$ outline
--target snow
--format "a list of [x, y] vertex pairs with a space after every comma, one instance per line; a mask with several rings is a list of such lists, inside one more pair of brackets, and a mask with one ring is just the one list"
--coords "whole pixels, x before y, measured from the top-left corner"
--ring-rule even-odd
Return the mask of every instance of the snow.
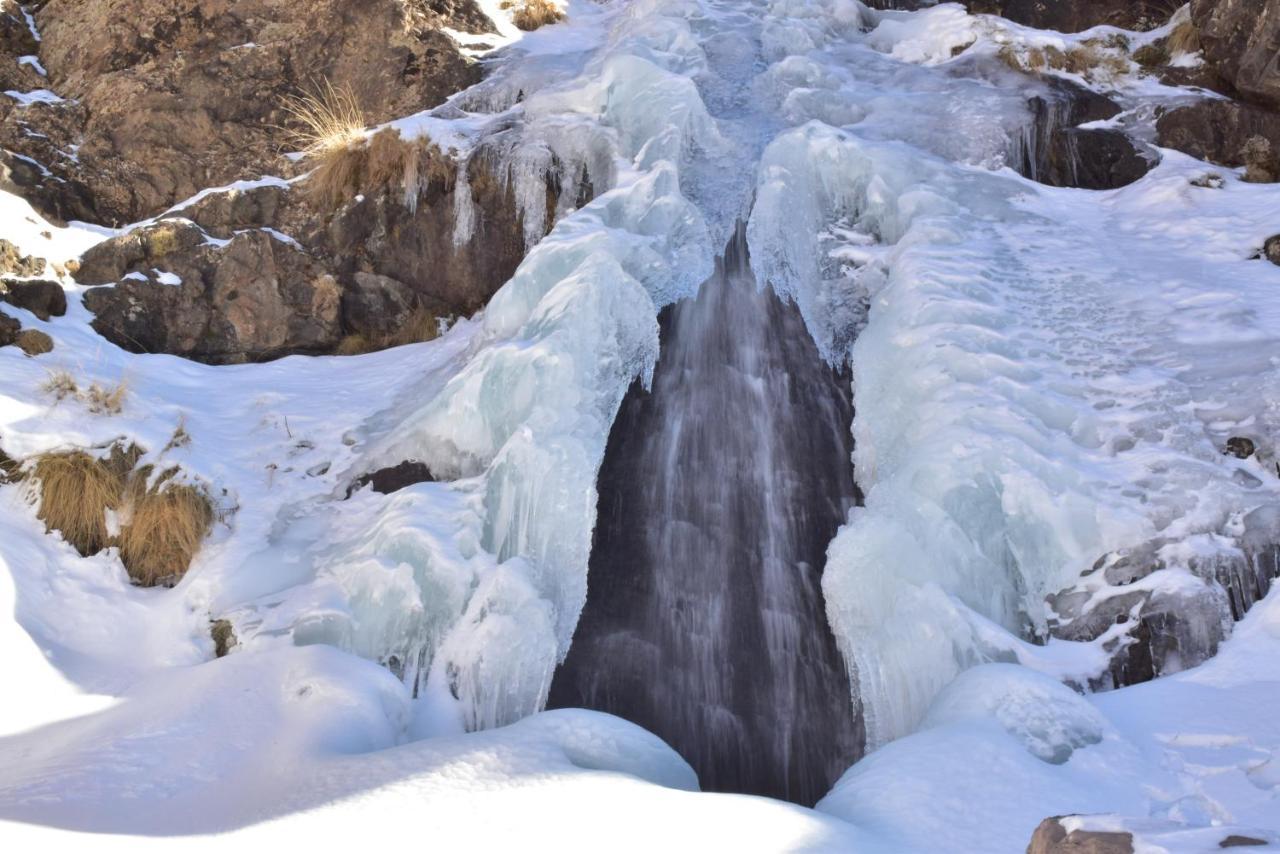
[[26, 65], [30, 67], [42, 76], [48, 76], [46, 71], [36, 55], [23, 55], [18, 60], [19, 65]]
[[[0, 839], [27, 849], [96, 834], [94, 848], [202, 847], [239, 841], [254, 847], [322, 838], [332, 845], [427, 837], [438, 846], [489, 849], [552, 839], [564, 850], [675, 850], [1014, 851], [1046, 815], [1104, 813], [1089, 825], [1132, 828], [1154, 852], [1211, 849], [1226, 828], [1280, 840], [1280, 593], [1258, 603], [1208, 664], [1144, 685], [1087, 697], [1070, 690], [1106, 668], [1105, 643], [1046, 642], [1045, 595], [1079, 584], [1096, 595], [1199, 584], [1194, 567], [1245, 547], [1247, 512], [1280, 504], [1274, 472], [1280, 423], [1280, 269], [1254, 258], [1280, 216], [1276, 192], [1168, 150], [1146, 179], [1106, 193], [1042, 187], [1007, 169], [1030, 117], [1024, 101], [1043, 86], [982, 62], [1004, 45], [1070, 44], [1091, 36], [1038, 33], [945, 4], [915, 13], [873, 12], [853, 0], [727, 4], [689, 0], [640, 0], [627, 4], [571, 3], [566, 23], [519, 35], [496, 7], [491, 74], [441, 107], [389, 123], [407, 137], [425, 136], [458, 157], [461, 188], [470, 156], [495, 155], [524, 217], [529, 255], [481, 315], [455, 323], [438, 340], [356, 357], [292, 357], [266, 364], [216, 367], [114, 349], [91, 330], [80, 287], [67, 278], [68, 316], [23, 324], [51, 334], [56, 350], [34, 360], [0, 347], [0, 438], [13, 457], [128, 438], [217, 495], [220, 520], [185, 578], [173, 589], [133, 588], [113, 550], [85, 559], [41, 526], [23, 486], [0, 486], [0, 640], [6, 687], [24, 700], [0, 710]], [[613, 717], [580, 711], [539, 712], [585, 601], [597, 472], [622, 394], [659, 359], [657, 310], [694, 291], [748, 208], [747, 235], [756, 276], [798, 305], [825, 358], [853, 366], [855, 470], [867, 497], [831, 544], [823, 592], [876, 750], [849, 770], [816, 811], [756, 798], [698, 793], [689, 766], [653, 736]], [[117, 231], [77, 223], [55, 228], [14, 196], [0, 191], [0, 225], [20, 250], [61, 264]], [[1105, 591], [1084, 574], [1102, 554], [1157, 541], [1168, 569]], [[120, 415], [99, 415], [40, 390], [52, 370], [129, 390]], [[426, 462], [438, 479], [386, 495], [349, 488], [355, 476], [409, 459]], [[1119, 82], [1135, 115], [1170, 92], [1129, 77]], [[214, 661], [210, 620], [230, 620], [239, 644]], [[266, 177], [205, 190], [161, 216], [169, 216], [209, 194], [293, 183]], [[1240, 461], [1219, 452], [1233, 434], [1257, 438], [1260, 456]], [[478, 212], [460, 203], [455, 240], [484, 235]], [[177, 275], [155, 269], [155, 285], [181, 285]], [[166, 447], [180, 425], [190, 444]]]
[[48, 89], [38, 89], [27, 92], [21, 92], [14, 90], [6, 90], [4, 94], [14, 99], [21, 106], [26, 107], [36, 103], [51, 104], [61, 103], [65, 100]]

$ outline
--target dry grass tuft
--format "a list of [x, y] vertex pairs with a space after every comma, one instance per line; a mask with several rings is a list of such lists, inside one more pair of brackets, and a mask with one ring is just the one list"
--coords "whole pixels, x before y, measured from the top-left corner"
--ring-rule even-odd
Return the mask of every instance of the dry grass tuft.
[[206, 491], [198, 486], [172, 481], [177, 469], [166, 470], [149, 486], [150, 467], [143, 467], [131, 477], [122, 510], [123, 523], [118, 540], [121, 558], [132, 580], [143, 586], [173, 583], [183, 575], [212, 525], [214, 518], [213, 503]]
[[307, 180], [308, 190], [324, 205], [335, 207], [357, 192], [363, 175], [367, 153], [364, 143], [366, 119], [355, 95], [346, 87], [336, 87], [327, 81], [313, 93], [287, 99], [283, 108], [298, 127], [291, 132], [290, 141], [314, 168]]
[[95, 554], [111, 543], [105, 514], [119, 506], [124, 488], [124, 477], [110, 462], [80, 451], [45, 453], [36, 458], [32, 474], [39, 487], [39, 505], [37, 516], [45, 523], [47, 531], [56, 531], [83, 556]]
[[1099, 41], [1086, 41], [1063, 50], [1051, 45], [1020, 50], [1012, 44], [1003, 45], [997, 55], [1004, 63], [1015, 70], [1027, 73], [1040, 74], [1046, 71], [1060, 71], [1077, 75], [1091, 82], [1110, 82], [1130, 70], [1129, 62], [1119, 47], [1111, 43]]
[[52, 396], [59, 402], [69, 397], [76, 398], [79, 392], [78, 385], [73, 376], [66, 370], [50, 371], [44, 383], [40, 387], [43, 392]]
[[1172, 57], [1190, 54], [1198, 52], [1201, 48], [1199, 31], [1189, 17], [1175, 26], [1166, 41], [1167, 50]]
[[532, 31], [549, 24], [554, 24], [564, 19], [564, 14], [560, 9], [548, 0], [524, 0], [521, 4], [512, 14], [512, 21], [516, 27], [524, 31]]
[[123, 380], [113, 386], [94, 383], [82, 393], [81, 398], [91, 413], [103, 415], [116, 415], [121, 413], [128, 393], [127, 383]]

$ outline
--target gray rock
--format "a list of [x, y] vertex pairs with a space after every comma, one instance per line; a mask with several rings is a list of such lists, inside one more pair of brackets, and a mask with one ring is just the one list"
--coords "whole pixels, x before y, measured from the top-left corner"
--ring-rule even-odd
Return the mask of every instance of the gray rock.
[[1082, 829], [1076, 829], [1068, 832], [1061, 822], [1062, 817], [1051, 817], [1042, 821], [1035, 831], [1027, 848], [1027, 854], [1134, 854], [1133, 837], [1131, 833]]
[[65, 315], [67, 308], [65, 292], [62, 286], [56, 282], [44, 280], [18, 280], [3, 277], [0, 281], [0, 299], [16, 307], [30, 311], [42, 321], [48, 321], [51, 317]]
[[1240, 97], [1271, 108], [1280, 108], [1280, 0], [1191, 0], [1192, 21], [1198, 29], [1202, 52], [1205, 60]]
[[21, 329], [21, 322], [0, 311], [0, 347], [7, 346], [14, 344]]
[[1156, 120], [1157, 145], [1181, 151], [1195, 157], [1228, 167], [1240, 167], [1245, 165], [1243, 154], [1247, 141], [1256, 135], [1271, 140], [1280, 140], [1280, 114], [1246, 104], [1217, 98], [1202, 100], [1189, 105], [1166, 111]]

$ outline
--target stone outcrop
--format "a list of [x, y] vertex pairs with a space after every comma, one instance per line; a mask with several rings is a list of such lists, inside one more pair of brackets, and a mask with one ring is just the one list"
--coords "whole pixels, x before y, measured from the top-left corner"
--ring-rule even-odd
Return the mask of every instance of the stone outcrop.
[[1229, 89], [1240, 98], [1274, 109], [1280, 109], [1280, 0], [1191, 0], [1191, 15], [1198, 32], [1203, 55]]
[[328, 83], [352, 94], [371, 124], [429, 108], [478, 79], [479, 71], [438, 28], [443, 24], [476, 31], [483, 17], [472, 2], [305, 0], [49, 0], [34, 14], [42, 35], [38, 53], [50, 77], [41, 83], [66, 100], [59, 103], [7, 107], [0, 117], [0, 144], [15, 154], [5, 158], [13, 184], [31, 189], [32, 200], [54, 216], [119, 224], [154, 215], [203, 189], [257, 174], [286, 172], [291, 125], [286, 99]]
[[1047, 92], [1030, 99], [1031, 127], [1022, 150], [1019, 171], [1036, 181], [1052, 186], [1092, 189], [1108, 189], [1126, 185], [1141, 178], [1151, 167], [1151, 163], [1123, 131], [1112, 129], [1079, 128], [1081, 124], [1112, 118], [1120, 112], [1119, 106], [1107, 98], [1078, 85], [1056, 78], [1046, 78]]
[[1245, 166], [1244, 154], [1247, 142], [1254, 137], [1280, 141], [1280, 114], [1254, 106], [1224, 99], [1213, 98], [1165, 111], [1156, 121], [1157, 144], [1224, 166], [1235, 167]]
[[1063, 824], [1063, 816], [1044, 819], [1036, 829], [1027, 848], [1027, 854], [1134, 854], [1133, 835], [1126, 831], [1113, 831], [1076, 828], [1069, 831]]
[[1015, 22], [1040, 29], [1046, 29], [1069, 33], [1082, 31], [1098, 25], [1109, 25], [1127, 29], [1144, 30], [1152, 29], [1166, 22], [1172, 10], [1157, 3], [1134, 2], [1134, 0], [967, 0], [966, 4], [971, 12], [999, 15]]
[[29, 311], [43, 321], [47, 321], [52, 317], [65, 315], [67, 308], [65, 292], [62, 286], [56, 282], [44, 280], [22, 280], [6, 278], [0, 278], [0, 300]]
[[94, 288], [85, 294], [85, 305], [96, 314], [92, 327], [115, 344], [134, 352], [165, 352], [216, 364], [263, 360], [295, 353], [329, 353], [341, 338], [341, 288], [323, 265], [299, 247], [264, 230], [243, 231], [223, 244], [208, 241], [199, 227], [183, 222], [163, 222], [102, 243], [85, 254], [78, 277], [85, 284], [117, 282], [113, 287]]
[[1268, 592], [1274, 579], [1280, 576], [1280, 505], [1264, 505], [1245, 515], [1232, 536], [1204, 535], [1199, 549], [1189, 550], [1195, 555], [1187, 560], [1174, 542], [1159, 539], [1102, 556], [1075, 586], [1048, 596], [1050, 635], [1065, 640], [1087, 642], [1104, 639], [1103, 650], [1111, 655], [1109, 670], [1091, 683], [1091, 688], [1104, 689], [1142, 682], [1196, 665], [1213, 656], [1235, 622]]

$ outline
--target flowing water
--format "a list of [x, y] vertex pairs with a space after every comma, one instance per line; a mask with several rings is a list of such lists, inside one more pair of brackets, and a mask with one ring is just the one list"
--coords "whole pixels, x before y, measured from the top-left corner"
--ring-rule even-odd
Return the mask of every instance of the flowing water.
[[823, 363], [795, 306], [783, 303], [770, 288], [756, 288], [740, 234], [697, 296], [662, 313], [662, 353], [650, 393], [633, 386], [613, 426], [599, 480], [599, 509], [588, 578], [588, 599], [569, 654], [552, 683], [550, 706], [598, 708], [631, 720], [662, 736], [694, 766], [704, 789], [767, 795], [813, 804], [863, 751], [861, 715], [851, 705], [847, 673], [826, 620], [820, 581], [827, 545], [859, 495], [852, 477], [850, 380]]

